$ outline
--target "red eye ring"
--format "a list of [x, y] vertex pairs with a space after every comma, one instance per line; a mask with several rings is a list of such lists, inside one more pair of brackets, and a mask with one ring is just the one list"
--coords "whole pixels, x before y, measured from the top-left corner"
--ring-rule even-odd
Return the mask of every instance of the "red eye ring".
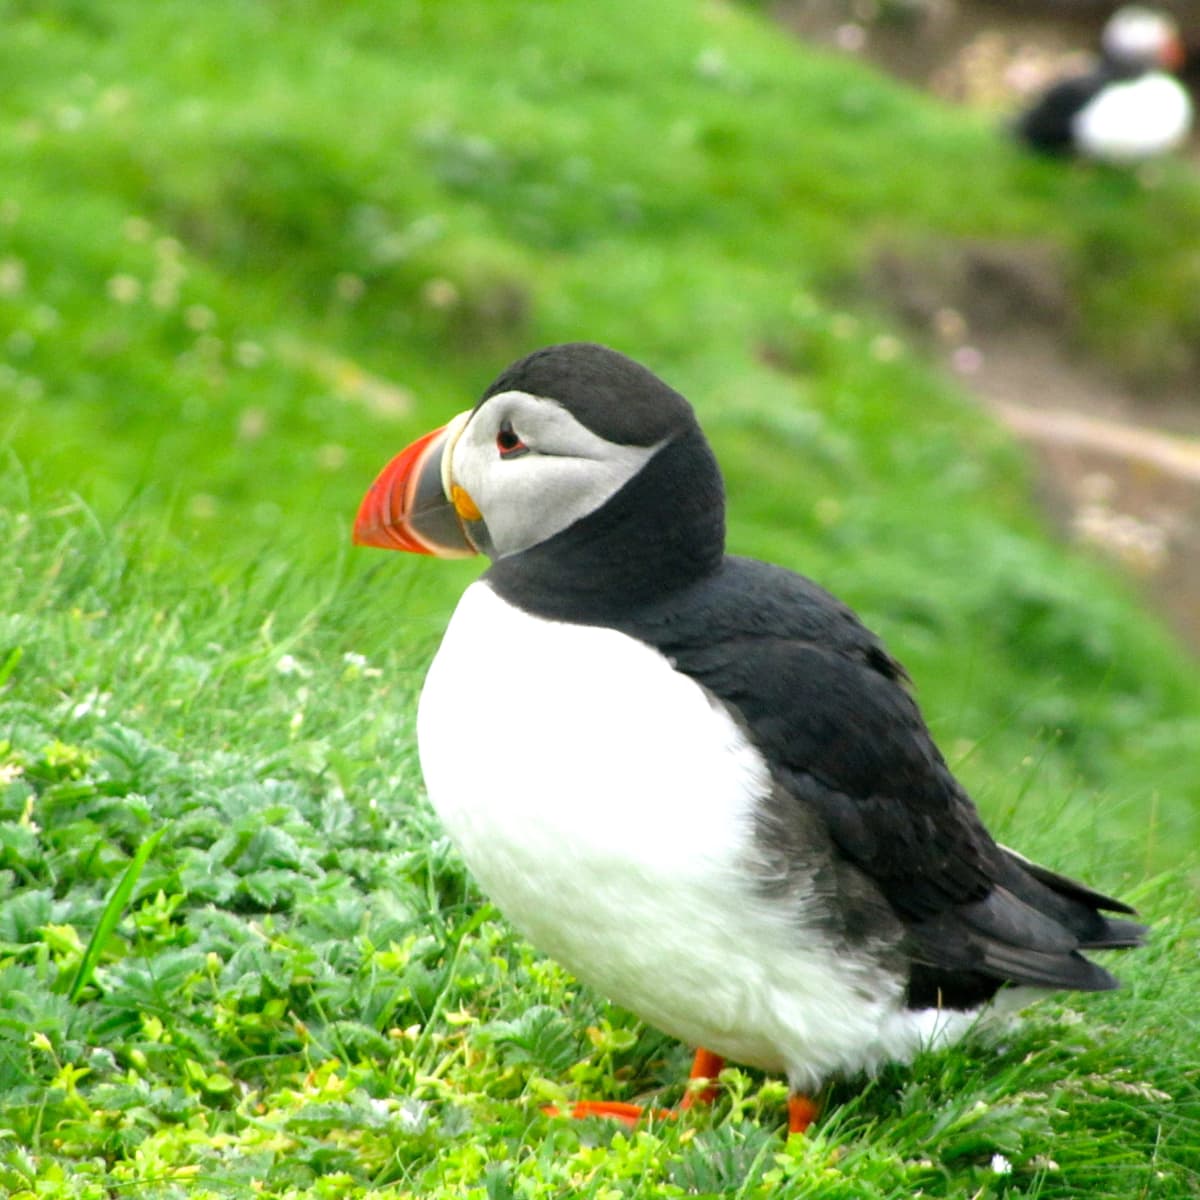
[[504, 459], [512, 458], [528, 452], [528, 448], [514, 430], [510, 421], [506, 420], [500, 424], [496, 437], [496, 444], [500, 457]]

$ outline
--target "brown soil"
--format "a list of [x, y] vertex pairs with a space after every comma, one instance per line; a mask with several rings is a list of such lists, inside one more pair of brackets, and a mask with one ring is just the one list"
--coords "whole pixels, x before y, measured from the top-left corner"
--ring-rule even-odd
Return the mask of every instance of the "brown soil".
[[1160, 610], [1193, 648], [1200, 652], [1200, 408], [1183, 396], [1175, 403], [1163, 398], [1151, 412], [1095, 367], [1067, 360], [1058, 341], [1032, 331], [1021, 335], [978, 340], [968, 386], [1034, 453], [1038, 468], [1040, 499], [1063, 535], [1091, 546], [1123, 566], [1136, 578], [1148, 603]]

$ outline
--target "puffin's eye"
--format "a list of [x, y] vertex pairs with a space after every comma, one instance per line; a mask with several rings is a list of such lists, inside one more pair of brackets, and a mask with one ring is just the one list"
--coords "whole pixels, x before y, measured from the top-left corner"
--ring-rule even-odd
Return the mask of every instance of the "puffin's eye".
[[496, 438], [496, 444], [500, 457], [505, 459], [515, 457], [528, 452], [528, 448], [514, 430], [510, 421], [506, 420], [501, 423]]

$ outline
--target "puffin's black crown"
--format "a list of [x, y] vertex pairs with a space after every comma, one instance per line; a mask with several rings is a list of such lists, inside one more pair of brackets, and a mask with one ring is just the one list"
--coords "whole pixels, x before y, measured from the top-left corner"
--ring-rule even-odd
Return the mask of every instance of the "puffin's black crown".
[[688, 401], [642, 365], [607, 347], [591, 343], [568, 343], [538, 350], [510, 366], [487, 389], [479, 404], [504, 391], [520, 391], [559, 403], [592, 432], [611, 443], [659, 447], [636, 474], [603, 505], [541, 543], [495, 561], [486, 576], [494, 589], [512, 604], [539, 615], [582, 623], [614, 623], [623, 615], [671, 593], [718, 569], [724, 554], [724, 490], [719, 467]]
[[541, 348], [509, 366], [484, 392], [480, 405], [493, 395], [514, 390], [557, 401], [593, 433], [615, 444], [643, 446], [654, 445], [697, 425], [690, 403], [644, 366], [609, 348], [595, 343], [577, 342]]

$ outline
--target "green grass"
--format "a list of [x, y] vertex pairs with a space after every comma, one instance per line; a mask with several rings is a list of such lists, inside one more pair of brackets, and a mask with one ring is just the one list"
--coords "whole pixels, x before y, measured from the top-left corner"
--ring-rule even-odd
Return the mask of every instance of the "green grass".
[[[790, 43], [751, 13], [724, 5], [614, 3], [605, 22], [556, 3], [109, 3], [0, 6], [0, 345], [0, 881], [0, 1189], [17, 1196], [591, 1196], [1192, 1196], [1200, 1186], [1197, 990], [1200, 690], [1192, 663], [1104, 569], [1050, 542], [1029, 506], [1026, 468], [1011, 444], [890, 329], [862, 280], [876, 246], [948, 238], [1047, 239], [1069, 262], [1083, 344], [1102, 346], [1119, 369], [1188, 365], [1200, 258], [1178, 240], [1200, 217], [1200, 185], [1171, 165], [1152, 188], [1117, 174], [1025, 161], [982, 123]], [[997, 832], [1023, 850], [1131, 899], [1155, 926], [1151, 947], [1113, 963], [1128, 986], [1111, 996], [1048, 998], [1023, 1025], [871, 1080], [838, 1081], [814, 1135], [784, 1143], [780, 1083], [733, 1070], [717, 1109], [635, 1134], [547, 1120], [538, 1104], [573, 1096], [678, 1095], [687, 1055], [536, 956], [481, 899], [425, 806], [412, 740], [415, 694], [456, 594], [478, 569], [350, 550], [346, 534], [359, 495], [391, 451], [468, 403], [504, 364], [535, 345], [574, 336], [605, 340], [650, 363], [694, 399], [728, 474], [732, 547], [804, 569], [853, 602], [911, 669], [931, 725]]]

